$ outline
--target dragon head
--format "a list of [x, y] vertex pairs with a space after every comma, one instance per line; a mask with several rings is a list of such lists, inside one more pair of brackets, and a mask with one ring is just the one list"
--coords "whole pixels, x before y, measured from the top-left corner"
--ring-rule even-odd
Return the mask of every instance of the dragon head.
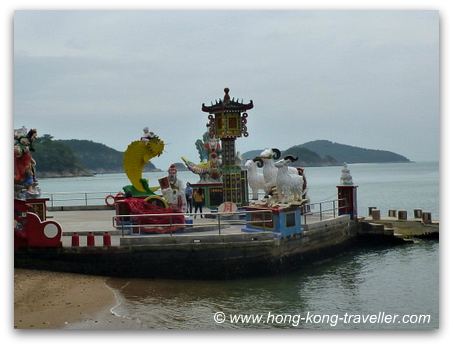
[[152, 158], [158, 156], [159, 156], [163, 153], [164, 147], [164, 143], [159, 137], [155, 136], [154, 136], [146, 142], [146, 152], [144, 155], [144, 161], [146, 162]]

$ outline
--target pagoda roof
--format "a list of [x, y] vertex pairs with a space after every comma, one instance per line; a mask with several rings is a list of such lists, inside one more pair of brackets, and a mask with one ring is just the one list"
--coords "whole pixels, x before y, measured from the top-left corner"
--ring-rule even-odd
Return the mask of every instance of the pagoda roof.
[[248, 104], [244, 104], [243, 101], [239, 102], [239, 99], [234, 100], [234, 96], [231, 100], [229, 94], [229, 93], [229, 88], [224, 88], [225, 95], [223, 99], [216, 100], [214, 105], [211, 101], [211, 106], [206, 106], [203, 102], [202, 107], [202, 111], [210, 113], [229, 112], [243, 112], [247, 110], [252, 109], [254, 105], [252, 99]]

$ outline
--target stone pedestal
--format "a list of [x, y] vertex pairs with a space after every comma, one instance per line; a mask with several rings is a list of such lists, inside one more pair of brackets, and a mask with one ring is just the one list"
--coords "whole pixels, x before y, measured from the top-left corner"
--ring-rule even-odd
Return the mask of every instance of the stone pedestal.
[[414, 218], [422, 218], [422, 209], [416, 208], [418, 209], [414, 209]]
[[407, 220], [407, 211], [405, 210], [401, 210], [399, 211], [398, 212], [398, 219], [401, 220]]
[[375, 220], [379, 220], [381, 219], [380, 214], [380, 210], [376, 209], [374, 209], [371, 211], [372, 219]]
[[338, 195], [338, 214], [341, 215], [349, 214], [351, 219], [355, 219], [357, 216], [357, 186], [353, 185], [337, 185]]
[[431, 224], [432, 223], [432, 219], [431, 214], [430, 212], [423, 212], [422, 215], [422, 219], [423, 223], [427, 224]]
[[303, 230], [301, 223], [301, 206], [293, 206], [282, 208], [279, 207], [271, 208], [250, 206], [246, 206], [246, 226], [241, 230], [244, 232], [253, 232], [272, 231], [276, 237], [281, 238], [289, 237], [297, 234], [301, 234]]

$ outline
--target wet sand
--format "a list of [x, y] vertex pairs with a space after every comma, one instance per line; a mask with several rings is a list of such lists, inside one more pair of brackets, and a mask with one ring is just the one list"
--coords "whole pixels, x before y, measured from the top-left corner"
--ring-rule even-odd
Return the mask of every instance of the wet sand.
[[[110, 312], [110, 308], [118, 304], [114, 293], [105, 283], [105, 277], [89, 276], [76, 274], [29, 270], [15, 269], [14, 276], [14, 327], [18, 329], [55, 328], [66, 328], [78, 322], [85, 322], [89, 326], [79, 326], [83, 328], [102, 329], [111, 320], [116, 327], [121, 326], [121, 321]], [[95, 326], [91, 327], [92, 322]]]

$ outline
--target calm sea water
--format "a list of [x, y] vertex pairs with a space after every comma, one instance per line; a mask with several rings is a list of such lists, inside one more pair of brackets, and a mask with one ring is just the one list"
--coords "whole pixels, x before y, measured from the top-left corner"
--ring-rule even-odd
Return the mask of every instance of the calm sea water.
[[[214, 328], [289, 328], [295, 325], [299, 328], [333, 329], [337, 328], [358, 329], [418, 329], [438, 327], [439, 299], [439, 246], [438, 242], [421, 241], [417, 243], [388, 248], [375, 248], [350, 251], [316, 264], [304, 266], [297, 272], [277, 276], [228, 281], [197, 281], [118, 279], [109, 279], [108, 284], [118, 292], [122, 303], [115, 309], [115, 313], [135, 321], [144, 327], [155, 328], [209, 329]], [[385, 215], [387, 209], [407, 209], [410, 216], [414, 207], [433, 212], [433, 218], [439, 218], [439, 178], [438, 163], [409, 163], [405, 164], [353, 164], [349, 166], [355, 183], [358, 187], [359, 214], [366, 215], [368, 206], [377, 206]], [[123, 174], [110, 174], [87, 178], [40, 179], [41, 188], [46, 192], [118, 191], [129, 182]], [[429, 324], [370, 324], [343, 324], [340, 320], [333, 327], [335, 318], [320, 324], [315, 324], [317, 315], [332, 314], [379, 314], [380, 311], [389, 314], [431, 314]], [[309, 192], [312, 202], [335, 198], [341, 167], [306, 168], [309, 185]], [[270, 312], [274, 319], [263, 323], [229, 323], [229, 314], [262, 314], [266, 320]], [[197, 182], [197, 177], [189, 172], [180, 172], [179, 177], [184, 181]], [[227, 320], [222, 324], [216, 324], [212, 315], [220, 311], [225, 313]], [[150, 173], [144, 175], [152, 185], [166, 173]], [[297, 322], [298, 315], [312, 318], [313, 323]]]
[[[430, 324], [344, 324], [339, 321], [333, 326], [334, 322], [319, 324], [302, 322], [296, 325], [293, 317], [291, 321], [298, 328], [329, 329], [422, 329], [438, 327], [438, 242], [422, 242], [417, 244], [400, 246], [392, 248], [357, 250], [341, 254], [324, 262], [303, 267], [297, 272], [277, 276], [229, 281], [199, 281], [116, 279], [110, 279], [107, 284], [121, 293], [122, 303], [114, 312], [119, 315], [136, 321], [145, 327], [163, 329], [271, 328], [292, 328], [293, 324], [288, 321], [282, 325], [278, 320], [256, 324], [232, 323], [228, 321], [229, 315], [240, 314], [261, 314], [266, 318], [270, 313], [275, 316], [280, 315], [305, 316], [310, 313], [314, 315], [337, 314], [342, 317], [345, 313], [352, 315], [378, 314], [382, 312], [403, 316], [405, 314], [431, 314]], [[215, 323], [213, 315], [217, 312], [224, 312], [228, 320], [222, 324]]]
[[[432, 212], [434, 218], [439, 218], [439, 172], [438, 163], [428, 162], [421, 163], [381, 164], [350, 164], [349, 166], [354, 182], [358, 186], [358, 206], [360, 215], [367, 215], [368, 206], [374, 206], [381, 209], [381, 213], [385, 214], [387, 209], [407, 209], [411, 216], [413, 208], [421, 208], [425, 211]], [[63, 192], [69, 194], [54, 194], [55, 199], [68, 200], [55, 202], [61, 205], [68, 204], [80, 205], [85, 203], [85, 196], [82, 192], [89, 192], [88, 197], [89, 204], [103, 204], [105, 195], [96, 192], [102, 192], [115, 193], [121, 191], [123, 186], [130, 184], [125, 174], [104, 174], [90, 177], [39, 179], [40, 186], [44, 194]], [[309, 186], [309, 195], [312, 202], [336, 199], [336, 189], [341, 173], [341, 167], [307, 167], [306, 174]], [[194, 183], [198, 182], [198, 176], [188, 171], [177, 173], [181, 181]], [[149, 180], [151, 186], [158, 185], [158, 178], [165, 176], [165, 172], [144, 173], [143, 176]]]

